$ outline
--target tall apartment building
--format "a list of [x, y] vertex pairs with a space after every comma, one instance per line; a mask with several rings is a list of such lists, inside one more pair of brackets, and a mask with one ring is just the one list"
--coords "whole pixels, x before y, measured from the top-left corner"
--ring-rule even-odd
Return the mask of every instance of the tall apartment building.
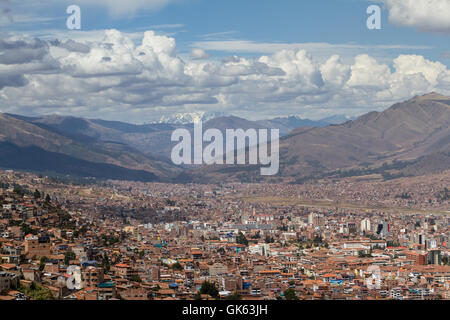
[[435, 265], [440, 265], [442, 257], [441, 256], [441, 251], [437, 249], [431, 249], [429, 250], [428, 251], [428, 264]]
[[104, 272], [103, 268], [97, 267], [89, 266], [84, 269], [82, 273], [83, 275], [84, 287], [97, 287], [98, 285], [99, 284], [104, 282]]
[[32, 256], [41, 257], [47, 256], [48, 257], [51, 253], [51, 247], [50, 238], [48, 237], [39, 237], [30, 235], [26, 237], [25, 242], [25, 254], [32, 257]]
[[413, 260], [414, 264], [417, 265], [427, 265], [428, 259], [428, 255], [426, 252], [422, 252], [410, 251], [406, 253], [406, 255], [407, 259], [412, 260]]
[[371, 231], [371, 223], [370, 219], [367, 218], [362, 220], [360, 226], [361, 232], [366, 232]]

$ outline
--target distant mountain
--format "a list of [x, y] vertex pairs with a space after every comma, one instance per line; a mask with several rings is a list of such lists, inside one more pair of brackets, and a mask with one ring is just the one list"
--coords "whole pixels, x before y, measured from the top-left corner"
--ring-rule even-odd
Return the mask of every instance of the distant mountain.
[[[321, 177], [328, 174], [362, 174], [366, 173], [417, 174], [437, 171], [450, 168], [449, 154], [450, 150], [450, 98], [435, 93], [431, 93], [405, 102], [396, 104], [383, 112], [372, 112], [342, 124], [316, 128], [300, 128], [280, 139], [280, 174], [271, 180], [300, 181], [309, 177]], [[268, 178], [259, 176], [259, 166], [205, 167], [182, 173], [184, 181], [211, 181], [256, 181]]]
[[283, 174], [289, 176], [299, 176], [311, 174], [319, 174], [325, 170], [333, 170], [352, 167], [365, 163], [376, 165], [395, 160], [411, 161], [436, 152], [448, 150], [449, 145], [447, 140], [450, 136], [449, 126], [450, 122], [450, 98], [433, 93], [404, 102], [395, 105], [383, 112], [372, 112], [362, 116], [355, 120], [338, 125], [301, 132], [294, 132], [283, 140], [280, 145], [282, 157], [284, 163]]
[[[201, 114], [204, 130], [215, 128], [225, 133], [225, 129], [279, 129], [282, 137], [280, 141], [280, 175], [268, 179], [260, 176], [258, 166], [231, 166], [184, 168], [173, 166], [170, 159], [171, 151], [177, 142], [171, 142], [171, 136], [174, 130], [182, 128], [192, 131], [194, 116], [179, 118], [179, 123], [159, 123], [138, 125], [115, 121], [59, 116], [30, 117], [0, 114], [0, 167], [15, 169], [52, 171], [102, 178], [124, 179], [128, 178], [149, 181], [213, 182], [218, 181], [302, 181], [306, 179], [337, 175], [381, 173], [387, 176], [424, 174], [450, 168], [450, 143], [449, 120], [450, 98], [433, 93], [397, 104], [383, 112], [372, 112], [353, 120], [340, 116], [333, 116], [317, 122], [295, 116], [256, 121], [251, 121], [234, 116], [224, 116], [220, 114]], [[209, 116], [213, 118], [205, 121]]]
[[157, 123], [184, 125], [195, 123], [200, 121], [205, 122], [215, 118], [228, 116], [228, 114], [221, 112], [195, 112], [191, 113], [178, 113], [171, 116], [165, 116], [161, 117]]
[[160, 152], [168, 146], [172, 133], [175, 129], [186, 126], [167, 124], [155, 124], [137, 125], [116, 121], [94, 120], [65, 116], [59, 116], [53, 115], [33, 118], [14, 115], [9, 116], [27, 121], [47, 130], [55, 131], [80, 141], [89, 142], [95, 141], [110, 142], [125, 145], [142, 153], [148, 158], [155, 160], [157, 159], [166, 162], [170, 154]]
[[[90, 142], [98, 140], [105, 142], [113, 142], [123, 144], [139, 151], [154, 160], [169, 161], [172, 148], [176, 143], [171, 143], [171, 136], [174, 130], [181, 128], [185, 128], [191, 131], [193, 130], [192, 118], [184, 118], [187, 124], [163, 123], [159, 123], [139, 125], [116, 121], [108, 121], [97, 119], [87, 119], [68, 116], [62, 116], [54, 115], [39, 117], [27, 117], [15, 115], [9, 115], [9, 116], [32, 123], [42, 128], [58, 132], [71, 137], [79, 141]], [[205, 130], [211, 128], [220, 129], [224, 134], [226, 129], [279, 129], [281, 137], [287, 135], [299, 127], [318, 127], [327, 126], [326, 122], [314, 121], [292, 116], [287, 118], [277, 118], [269, 120], [251, 121], [234, 116], [224, 116], [219, 113], [213, 114], [202, 114], [202, 119]], [[210, 116], [212, 119], [206, 121]]]
[[106, 163], [98, 163], [73, 157], [60, 153], [46, 151], [46, 150], [35, 146], [21, 147], [8, 142], [0, 142], [0, 167], [7, 169], [30, 171], [45, 173], [65, 174], [74, 176], [85, 177], [90, 177], [102, 179], [111, 179], [149, 182], [162, 180], [152, 172], [142, 170], [132, 170], [119, 166]]
[[[46, 120], [0, 114], [0, 167], [13, 169], [34, 170], [40, 168], [44, 171], [52, 171], [59, 173], [102, 178], [121, 179], [128, 176], [138, 180], [149, 181], [166, 181], [179, 172], [179, 169], [169, 164], [144, 154], [124, 144], [112, 141], [103, 141], [87, 135], [82, 134], [91, 130], [92, 123], [79, 118], [63, 117], [47, 117]], [[35, 123], [25, 120], [33, 120]]]
[[[356, 119], [342, 115], [334, 115], [317, 121], [306, 119], [293, 115], [286, 117], [277, 117], [277, 118], [254, 121], [263, 125], [275, 126], [276, 124], [284, 132], [289, 129], [290, 130], [301, 127], [320, 127], [332, 124], [339, 124]], [[178, 113], [171, 116], [163, 116], [155, 123], [164, 124], [186, 125], [201, 121], [204, 122], [218, 118], [222, 118], [233, 117], [233, 116], [223, 112], [196, 112], [192, 113]]]
[[329, 125], [329, 123], [322, 121], [315, 121], [307, 119], [303, 119], [299, 117], [295, 116], [291, 116], [283, 118], [273, 118], [275, 119], [257, 121], [257, 123], [264, 127], [274, 129], [280, 129], [280, 135], [283, 136], [287, 135], [297, 128], [304, 127], [323, 127]]
[[343, 115], [332, 115], [334, 116], [327, 117], [319, 121], [329, 124], [342, 124], [349, 121], [356, 120], [356, 117], [352, 117]]

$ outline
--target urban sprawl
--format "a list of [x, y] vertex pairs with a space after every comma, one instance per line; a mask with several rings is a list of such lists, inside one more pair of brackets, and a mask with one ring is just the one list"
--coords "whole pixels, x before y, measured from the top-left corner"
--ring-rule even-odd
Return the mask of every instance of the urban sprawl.
[[384, 181], [375, 177], [332, 179], [302, 184], [262, 184], [184, 185], [114, 181], [73, 183], [42, 175], [0, 170], [0, 300], [212, 300], [216, 299], [249, 300], [413, 300], [450, 299], [449, 229], [450, 215], [450, 172], [413, 178], [403, 178]]

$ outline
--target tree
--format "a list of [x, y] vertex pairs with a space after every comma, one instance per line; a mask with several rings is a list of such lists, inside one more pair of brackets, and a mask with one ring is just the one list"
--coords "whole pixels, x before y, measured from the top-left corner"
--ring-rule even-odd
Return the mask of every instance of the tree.
[[448, 265], [449, 264], [449, 260], [448, 256], [444, 256], [442, 259], [442, 261], [441, 261], [443, 265]]
[[236, 292], [234, 294], [230, 295], [224, 299], [227, 300], [234, 300], [234, 301], [238, 300], [242, 300], [242, 296]]
[[49, 289], [45, 288], [38, 284], [33, 281], [29, 287], [27, 288], [22, 287], [22, 286], [17, 289], [22, 292], [27, 296], [31, 298], [31, 300], [53, 300], [54, 298], [52, 293]]
[[70, 251], [69, 251], [64, 254], [64, 263], [65, 265], [69, 265], [71, 260], [77, 259], [76, 258], [76, 256], [74, 252]]
[[218, 296], [219, 292], [215, 284], [208, 281], [204, 281], [200, 289], [200, 294], [207, 294], [215, 298], [216, 297]]
[[45, 267], [45, 265], [48, 260], [49, 259], [45, 256], [44, 256], [40, 258], [40, 268], [39, 268], [41, 272]]
[[284, 294], [285, 300], [298, 300], [298, 297], [297, 297], [294, 289], [291, 288], [286, 290], [285, 289]]
[[22, 187], [16, 185], [13, 190], [14, 193], [23, 197], [25, 193], [25, 192]]
[[248, 241], [244, 234], [241, 232], [239, 232], [238, 237], [237, 235], [236, 241], [238, 244], [242, 244], [243, 245], [248, 246]]
[[51, 198], [50, 198], [49, 194], [47, 194], [45, 199], [45, 203], [49, 204], [51, 202]]
[[109, 272], [110, 268], [110, 264], [108, 256], [105, 251], [105, 253], [103, 255], [102, 264], [102, 268], [103, 266], [104, 272], [105, 274]]
[[321, 236], [316, 235], [314, 239], [313, 238], [313, 243], [315, 247], [320, 245], [323, 241], [323, 240]]
[[21, 226], [21, 230], [23, 233], [24, 234], [37, 234], [37, 231], [32, 229], [28, 224], [23, 223]]
[[0, 188], [3, 189], [8, 189], [10, 187], [8, 183], [0, 182]]
[[401, 245], [397, 242], [391, 241], [387, 241], [386, 243], [387, 247], [398, 247]]
[[372, 257], [372, 256], [371, 252], [367, 253], [365, 253], [365, 252], [361, 250], [362, 251], [358, 251], [358, 254], [359, 258], [368, 258]]
[[202, 300], [202, 298], [200, 292], [198, 292], [195, 294], [194, 295], [193, 299], [196, 300]]
[[133, 276], [132, 274], [131, 281], [138, 282], [142, 282], [142, 279], [138, 276], [140, 275], [134, 274]]
[[176, 263], [172, 265], [172, 269], [175, 271], [176, 270], [181, 271], [179, 270], [183, 270], [183, 268], [181, 264], [177, 262], [178, 263]]
[[36, 200], [41, 198], [41, 196], [40, 192], [36, 189], [33, 195], [34, 195], [34, 199]]
[[259, 231], [250, 238], [254, 239], [260, 239], [261, 238], [260, 231]]

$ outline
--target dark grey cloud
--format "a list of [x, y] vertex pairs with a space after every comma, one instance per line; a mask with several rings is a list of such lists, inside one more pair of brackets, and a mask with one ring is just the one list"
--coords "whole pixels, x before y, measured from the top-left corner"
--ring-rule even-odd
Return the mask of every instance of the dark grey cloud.
[[241, 57], [235, 56], [229, 56], [222, 58], [222, 62], [225, 63], [233, 62], [234, 63], [239, 63], [241, 61]]
[[0, 51], [2, 52], [0, 55], [0, 64], [10, 65], [13, 64], [21, 64], [42, 60], [44, 56], [48, 54], [49, 47], [47, 42], [36, 38], [29, 41], [22, 40], [18, 40], [0, 39]]
[[23, 75], [18, 74], [10, 75], [1, 75], [0, 73], [0, 90], [6, 87], [22, 87], [26, 85], [28, 83], [26, 79]]
[[71, 52], [88, 53], [90, 52], [90, 47], [82, 43], [70, 39], [66, 41], [61, 41], [56, 39], [56, 40], [49, 41], [51, 45], [56, 47], [60, 47], [65, 49]]

